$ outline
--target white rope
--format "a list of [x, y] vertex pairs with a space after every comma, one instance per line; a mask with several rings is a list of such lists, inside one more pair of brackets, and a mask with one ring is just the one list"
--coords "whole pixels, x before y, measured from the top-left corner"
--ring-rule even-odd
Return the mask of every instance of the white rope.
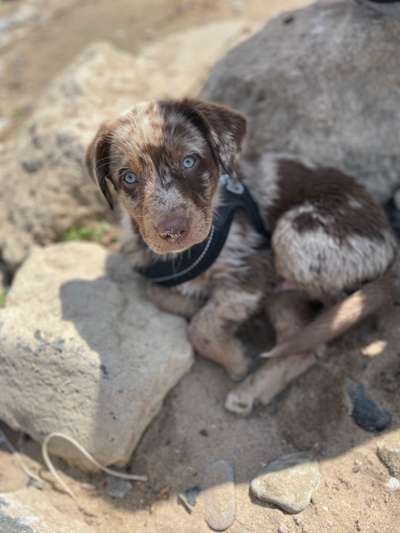
[[106, 473], [114, 477], [135, 481], [146, 481], [148, 480], [147, 476], [142, 476], [119, 472], [102, 465], [81, 445], [73, 438], [61, 433], [54, 432], [48, 435], [44, 440], [42, 444], [42, 453], [43, 459], [49, 471], [62, 488], [75, 502], [80, 509], [87, 514], [93, 515], [89, 513], [82, 507], [74, 493], [62, 479], [56, 470], [50, 458], [48, 448], [50, 441], [55, 438], [60, 438], [76, 447], [85, 458], [97, 468]]
[[32, 479], [36, 481], [40, 486], [43, 485], [43, 481], [25, 464], [20, 455], [19, 450], [18, 451], [7, 437], [4, 432], [0, 430], [0, 441], [4, 442], [12, 454], [18, 464], [22, 470], [27, 476], [27, 477]]

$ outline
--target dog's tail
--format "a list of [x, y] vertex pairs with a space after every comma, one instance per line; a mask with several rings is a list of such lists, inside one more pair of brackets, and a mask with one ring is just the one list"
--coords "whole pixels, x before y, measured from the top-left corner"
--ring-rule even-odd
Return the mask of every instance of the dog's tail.
[[393, 296], [394, 282], [393, 274], [391, 269], [381, 277], [366, 284], [361, 288], [342, 301], [327, 309], [322, 311], [319, 316], [302, 329], [269, 351], [260, 356], [264, 358], [270, 358], [281, 357], [311, 351], [344, 333], [365, 318], [379, 310], [384, 304], [389, 302]]

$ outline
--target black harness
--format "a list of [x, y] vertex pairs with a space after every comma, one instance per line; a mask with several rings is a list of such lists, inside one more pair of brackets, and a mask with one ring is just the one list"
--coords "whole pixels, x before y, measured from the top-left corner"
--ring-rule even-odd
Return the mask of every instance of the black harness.
[[224, 174], [220, 177], [221, 201], [216, 213], [210, 232], [206, 240], [198, 244], [170, 259], [165, 260], [161, 259], [145, 268], [137, 269], [141, 274], [156, 284], [166, 287], [173, 287], [193, 279], [206, 271], [217, 259], [227, 239], [234, 216], [238, 209], [242, 209], [247, 215], [250, 221], [258, 233], [264, 238], [263, 247], [270, 247], [271, 241], [271, 233], [266, 229], [257, 204], [247, 188], [243, 183], [232, 179], [228, 174]]

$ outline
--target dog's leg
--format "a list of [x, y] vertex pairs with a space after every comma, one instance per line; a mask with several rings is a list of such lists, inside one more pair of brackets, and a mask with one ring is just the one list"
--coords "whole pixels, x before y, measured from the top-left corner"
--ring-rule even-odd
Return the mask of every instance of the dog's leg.
[[310, 368], [316, 362], [317, 358], [315, 354], [303, 354], [296, 357], [289, 356], [266, 363], [253, 375], [248, 377], [245, 381], [229, 393], [226, 399], [225, 406], [229, 411], [245, 416], [250, 414], [256, 402], [266, 405], [277, 395], [281, 392], [294, 380]]
[[204, 304], [204, 301], [200, 298], [195, 298], [184, 295], [172, 289], [153, 285], [150, 285], [148, 289], [148, 295], [155, 306], [162, 311], [178, 315], [190, 319], [199, 311]]
[[[255, 403], [259, 402], [266, 406], [275, 396], [281, 392], [295, 379], [311, 367], [315, 362], [317, 358], [315, 354], [310, 353], [306, 354], [299, 354], [295, 357], [291, 356], [268, 362], [228, 394], [225, 405], [228, 410], [244, 416], [250, 414]], [[298, 291], [285, 291], [272, 297], [268, 304], [267, 313], [276, 331], [278, 343], [302, 328], [312, 319], [313, 314], [306, 295]]]
[[213, 293], [206, 305], [194, 316], [189, 326], [189, 336], [193, 346], [201, 356], [210, 359], [223, 366], [233, 380], [238, 380], [247, 375], [250, 361], [245, 355], [245, 350], [241, 343], [234, 335], [235, 331], [239, 325], [247, 319], [259, 309], [262, 299], [262, 291], [250, 292], [239, 286], [225, 288], [221, 287]]

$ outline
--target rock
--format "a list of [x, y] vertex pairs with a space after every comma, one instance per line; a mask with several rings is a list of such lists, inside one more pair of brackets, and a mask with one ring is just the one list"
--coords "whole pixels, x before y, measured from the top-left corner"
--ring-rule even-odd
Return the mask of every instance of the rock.
[[386, 435], [385, 436], [384, 440], [378, 443], [377, 449], [377, 453], [379, 457], [388, 469], [389, 473], [394, 477], [400, 479], [400, 430], [396, 430], [391, 433]]
[[94, 529], [86, 523], [82, 514], [68, 513], [68, 519], [64, 508], [59, 510], [50, 503], [50, 498], [44, 496], [43, 492], [29, 489], [25, 489], [5, 494], [0, 494], [0, 529], [1, 533], [69, 533], [73, 532], [86, 533], [91, 533]]
[[193, 486], [178, 495], [178, 503], [182, 504], [185, 509], [191, 514], [193, 510], [197, 503], [197, 498], [201, 491], [200, 486]]
[[274, 461], [261, 471], [259, 475], [253, 479], [250, 486], [250, 490], [253, 495], [260, 500], [277, 506], [289, 513], [298, 513], [305, 509], [309, 504], [313, 493], [318, 487], [320, 483], [320, 474], [318, 462], [313, 459], [311, 455], [301, 452], [286, 455]]
[[0, 531], [7, 533], [34, 533], [34, 530], [29, 526], [37, 521], [37, 517], [28, 516], [24, 513], [15, 513], [15, 509], [11, 514], [6, 510], [9, 504], [4, 498], [0, 498]]
[[266, 152], [283, 152], [302, 155], [323, 164], [336, 166], [359, 178], [378, 199], [383, 201], [388, 198], [393, 187], [398, 181], [400, 132], [398, 126], [400, 115], [400, 92], [396, 89], [400, 84], [400, 58], [398, 40], [399, 21], [390, 17], [377, 17], [372, 10], [362, 9], [355, 2], [344, 1], [316, 2], [305, 8], [283, 14], [273, 19], [259, 32], [229, 52], [214, 68], [202, 92], [203, 97], [229, 105], [243, 112], [249, 119], [249, 132], [245, 155], [255, 172], [259, 157]]
[[362, 355], [369, 358], [373, 358], [383, 353], [388, 343], [384, 340], [375, 340], [364, 346], [362, 347], [360, 351], [361, 351]]
[[389, 491], [394, 492], [400, 490], [400, 480], [394, 477], [390, 477], [386, 484], [387, 487]]
[[208, 525], [213, 531], [224, 531], [232, 525], [235, 519], [235, 496], [234, 473], [233, 467], [227, 462], [223, 460], [219, 460], [208, 465], [205, 476], [204, 504], [205, 518]]
[[[7, 298], [7, 305], [0, 313], [0, 419], [16, 430], [21, 430], [39, 441], [52, 432], [61, 432], [74, 438], [104, 465], [116, 464], [123, 465], [128, 461], [143, 432], [159, 410], [166, 394], [189, 369], [192, 363], [192, 351], [186, 337], [186, 321], [158, 311], [145, 297], [143, 282], [134, 275], [126, 259], [118, 254], [110, 255], [97, 244], [72, 242], [35, 250], [18, 272]], [[77, 451], [59, 439], [54, 439], [50, 451], [83, 468], [90, 468]]]
[[355, 0], [359, 5], [365, 8], [374, 10], [377, 14], [378, 13], [382, 15], [400, 17], [400, 5], [398, 0]]
[[109, 497], [116, 499], [123, 499], [129, 492], [133, 486], [131, 482], [114, 476], [108, 475], [106, 481], [106, 492]]
[[392, 417], [390, 412], [382, 408], [371, 398], [368, 395], [363, 384], [355, 383], [351, 380], [347, 378], [346, 383], [346, 391], [351, 415], [355, 423], [365, 430], [371, 432], [382, 431], [390, 426], [392, 421]]
[[[17, 268], [34, 243], [42, 245], [55, 241], [70, 227], [102, 219], [114, 220], [108, 207], [93, 183], [87, 176], [84, 161], [85, 150], [101, 122], [116, 116], [140, 100], [164, 97], [179, 97], [189, 93], [195, 94], [215, 60], [223, 54], [229, 46], [241, 39], [246, 29], [243, 22], [225, 21], [171, 35], [159, 42], [145, 48], [135, 57], [106, 43], [95, 43], [85, 50], [50, 86], [39, 102], [30, 121], [23, 130], [17, 143], [8, 146], [7, 164], [2, 161], [0, 167], [0, 184], [4, 201], [0, 201], [0, 256], [9, 265]], [[196, 61], [193, 61], [192, 49], [196, 49]]]
[[[21, 38], [34, 26], [40, 23], [44, 24], [50, 17], [50, 13], [54, 10], [42, 0], [27, 0], [22, 3], [16, 3], [15, 9], [10, 12], [9, 16], [0, 19], [0, 49], [10, 45], [17, 39]], [[48, 10], [44, 8], [48, 6]]]

